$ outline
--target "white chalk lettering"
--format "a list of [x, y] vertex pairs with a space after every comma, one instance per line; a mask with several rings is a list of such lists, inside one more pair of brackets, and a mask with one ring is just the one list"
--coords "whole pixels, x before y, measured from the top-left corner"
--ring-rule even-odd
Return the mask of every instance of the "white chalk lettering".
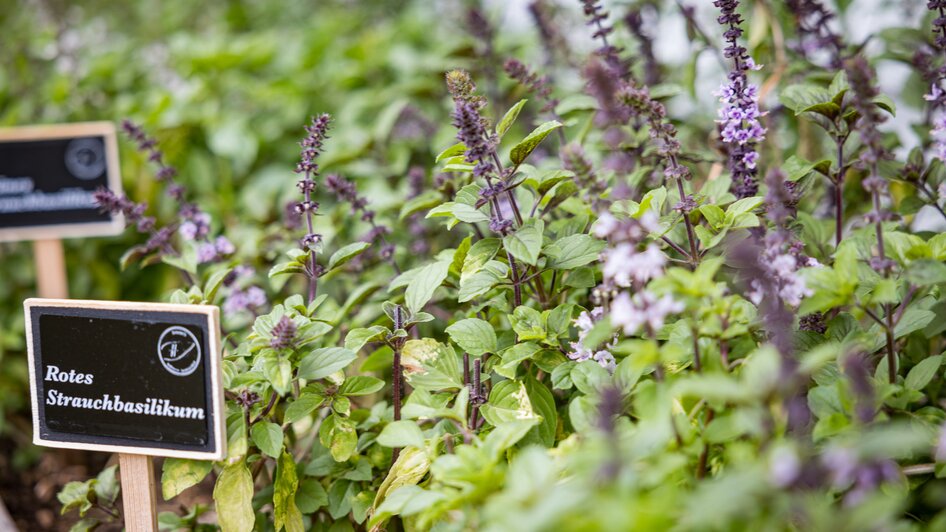
[[[66, 407], [142, 415], [147, 415], [185, 419], [204, 420], [206, 415], [204, 408], [174, 405], [169, 399], [148, 398], [140, 402], [134, 401], [122, 401], [119, 395], [113, 397], [108, 394], [104, 394], [100, 397], [96, 398], [80, 396], [70, 396], [56, 390], [47, 390], [45, 404], [49, 406], [55, 406]], [[56, 368], [60, 375], [65, 374]]]
[[51, 365], [46, 368], [47, 370], [44, 379], [46, 381], [54, 382], [84, 384], [91, 385], [93, 382], [93, 375], [89, 374], [77, 373], [73, 368], [67, 372], [60, 370], [59, 366]]

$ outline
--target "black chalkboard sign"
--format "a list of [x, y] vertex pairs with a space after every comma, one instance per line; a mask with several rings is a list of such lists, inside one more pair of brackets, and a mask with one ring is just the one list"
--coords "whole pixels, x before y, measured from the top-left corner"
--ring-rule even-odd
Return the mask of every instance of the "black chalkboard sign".
[[28, 240], [118, 234], [124, 229], [121, 217], [102, 212], [94, 203], [93, 194], [99, 188], [105, 187], [121, 192], [114, 124], [107, 122], [96, 122], [50, 126], [34, 126], [0, 129], [0, 240]]
[[226, 440], [224, 428], [223, 393], [220, 379], [218, 307], [189, 305], [45, 299], [27, 299], [25, 306], [34, 426], [35, 445], [202, 459], [222, 459], [225, 455]]

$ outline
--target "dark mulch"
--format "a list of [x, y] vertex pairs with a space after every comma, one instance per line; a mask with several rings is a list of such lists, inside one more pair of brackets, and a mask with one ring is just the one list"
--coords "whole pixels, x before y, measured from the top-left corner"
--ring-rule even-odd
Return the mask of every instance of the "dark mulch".
[[[56, 496], [63, 486], [70, 481], [84, 481], [95, 476], [103, 469], [117, 462], [117, 455], [73, 450], [43, 449], [32, 446], [28, 439], [18, 442], [6, 436], [0, 438], [0, 497], [20, 531], [52, 532], [67, 531], [78, 519], [78, 514], [74, 511], [64, 516], [60, 515], [61, 505]], [[182, 505], [190, 506], [198, 502], [212, 506], [213, 474], [196, 487], [187, 490], [175, 499], [173, 504], [164, 502], [160, 493], [161, 458], [155, 458], [154, 463], [158, 494], [158, 511], [172, 511], [180, 514], [186, 511]], [[120, 522], [98, 527], [97, 532], [122, 531]], [[93, 508], [88, 515], [103, 518], [105, 513]]]

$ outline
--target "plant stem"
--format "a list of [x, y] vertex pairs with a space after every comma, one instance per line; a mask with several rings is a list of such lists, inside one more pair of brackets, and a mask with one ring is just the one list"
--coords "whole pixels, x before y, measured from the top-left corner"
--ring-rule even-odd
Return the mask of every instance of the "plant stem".
[[[318, 285], [317, 262], [317, 254], [314, 248], [310, 248], [309, 253], [309, 258], [308, 273], [309, 277], [308, 304], [311, 304], [317, 296]], [[310, 208], [306, 208], [306, 220], [308, 235], [314, 234], [313, 216]], [[311, 192], [307, 186], [304, 190], [305, 205], [311, 205]], [[310, 171], [306, 171], [306, 182], [311, 180]]]
[[[709, 449], [709, 443], [704, 442], [704, 447], [699, 457], [696, 474], [697, 478], [701, 479], [705, 477], [707, 470], [708, 453]], [[704, 427], [708, 425], [714, 419], [715, 413], [713, 409], [707, 408], [706, 419]]]
[[[896, 355], [894, 343], [894, 331], [893, 318], [890, 303], [883, 304], [885, 312], [885, 329], [887, 358], [888, 380], [891, 384], [895, 384], [897, 375], [896, 370]], [[883, 223], [881, 213], [880, 192], [877, 187], [873, 187], [872, 192], [872, 196], [873, 210], [876, 216], [875, 225], [878, 253], [878, 257], [881, 263], [883, 277], [888, 278], [890, 274], [890, 270], [884, 262], [886, 261], [885, 246], [883, 231]], [[878, 175], [877, 163], [874, 162], [871, 173], [872, 177]]]
[[921, 182], [919, 183], [913, 183], [915, 187], [925, 195], [930, 202], [930, 205], [934, 207], [945, 219], [946, 217], [946, 211], [937, 203], [937, 199], [933, 193], [927, 187], [925, 182]]
[[103, 505], [99, 502], [95, 502], [95, 506], [113, 518], [118, 519], [121, 517], [117, 509], [107, 507]]
[[468, 353], [463, 353], [463, 384], [468, 387], [470, 383], [470, 359]]
[[687, 259], [689, 262], [691, 258], [689, 253], [677, 244], [665, 236], [660, 236], [661, 240], [668, 244], [670, 247], [679, 253]]
[[840, 182], [836, 182], [834, 186], [835, 214], [836, 238], [836, 248], [839, 247], [843, 238], [843, 190]]
[[249, 424], [247, 428], [252, 425], [262, 420], [272, 409], [275, 405], [278, 395], [276, 391], [273, 391], [269, 400], [267, 404], [261, 411], [259, 415]]
[[401, 355], [401, 350], [399, 347], [394, 350], [393, 369], [393, 402], [394, 412], [393, 417], [395, 421], [401, 420], [401, 378], [402, 374]]
[[[515, 307], [521, 306], [522, 302], [521, 290], [519, 273], [517, 265], [511, 253], [507, 250], [507, 257], [510, 267], [513, 282], [514, 294]], [[494, 196], [490, 200], [491, 212], [498, 222], [503, 222], [504, 220], [498, 200]], [[488, 181], [491, 187], [492, 180], [487, 177]]]
[[884, 304], [885, 310], [885, 314], [886, 324], [885, 331], [887, 355], [888, 382], [892, 384], [896, 384], [897, 371], [896, 356], [894, 342], [894, 327], [890, 304]]
[[514, 301], [514, 306], [517, 307], [522, 304], [522, 299], [520, 282], [518, 268], [512, 255], [507, 250], [507, 258], [509, 262], [513, 281]]
[[911, 284], [909, 287], [907, 294], [903, 301], [900, 304], [894, 316], [893, 323], [895, 327], [900, 321], [907, 307], [911, 301], [917, 290], [917, 287]]
[[475, 431], [477, 427], [479, 414], [479, 407], [484, 401], [481, 395], [481, 358], [474, 359], [473, 374], [473, 387], [471, 395], [471, 403], [473, 404], [470, 422], [470, 428]]
[[[690, 248], [690, 263], [693, 270], [699, 262], [699, 253], [692, 223], [689, 218], [688, 212], [682, 212]], [[681, 203], [685, 200], [686, 196], [685, 190], [681, 178], [677, 178], [676, 181]], [[675, 157], [671, 156], [669, 159], [670, 164], [675, 168], [679, 166]]]
[[[401, 383], [403, 375], [403, 369], [401, 363], [401, 354], [402, 342], [400, 338], [396, 338], [394, 344], [393, 379], [393, 398], [394, 418], [395, 422], [401, 419]], [[403, 320], [400, 306], [396, 306], [394, 313], [394, 322], [395, 331], [403, 328]]]
[[843, 237], [843, 188], [844, 178], [843, 147], [848, 137], [839, 135], [835, 137], [835, 141], [837, 148], [837, 160], [838, 168], [834, 178], [835, 211], [836, 239], [836, 247], [839, 247]]
[[694, 359], [694, 368], [697, 373], [702, 373], [702, 368], [701, 355], [698, 340], [699, 342], [699, 335], [698, 331], [696, 327], [691, 327], [691, 334], [693, 339]]

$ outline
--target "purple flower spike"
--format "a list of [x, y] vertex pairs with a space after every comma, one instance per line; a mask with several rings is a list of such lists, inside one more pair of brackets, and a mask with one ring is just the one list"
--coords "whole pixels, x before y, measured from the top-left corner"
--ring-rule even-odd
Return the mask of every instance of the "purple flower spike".
[[722, 11], [717, 21], [728, 28], [724, 34], [727, 44], [724, 53], [725, 57], [733, 60], [733, 69], [729, 74], [729, 82], [722, 86], [718, 94], [722, 107], [719, 112], [719, 124], [722, 141], [729, 146], [729, 168], [733, 178], [732, 191], [739, 199], [755, 195], [758, 191], [757, 174], [757, 164], [759, 155], [755, 148], [756, 144], [764, 140], [766, 130], [758, 120], [763, 115], [758, 106], [758, 88], [748, 82], [747, 71], [760, 69], [737, 40], [744, 34], [741, 28], [742, 18], [736, 11], [739, 5], [738, 0], [715, 0], [714, 5]]

